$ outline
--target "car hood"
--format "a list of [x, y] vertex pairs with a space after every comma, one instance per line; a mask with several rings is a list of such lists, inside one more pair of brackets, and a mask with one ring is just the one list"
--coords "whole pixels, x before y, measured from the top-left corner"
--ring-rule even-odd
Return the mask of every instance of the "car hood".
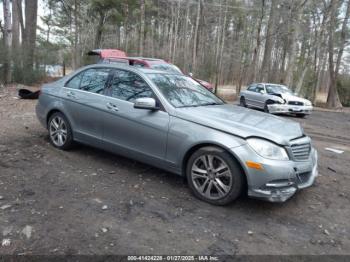
[[307, 103], [312, 103], [309, 100], [295, 96], [295, 95], [283, 93], [283, 94], [280, 95], [284, 98], [282, 99], [285, 99], [288, 103], [288, 101], [292, 101], [303, 102], [304, 104]]
[[260, 137], [274, 142], [281, 145], [288, 145], [290, 140], [303, 136], [303, 130], [299, 123], [276, 116], [234, 105], [225, 104], [225, 105], [204, 106], [198, 107], [176, 108], [176, 116], [183, 119], [216, 129], [244, 138], [253, 137]]

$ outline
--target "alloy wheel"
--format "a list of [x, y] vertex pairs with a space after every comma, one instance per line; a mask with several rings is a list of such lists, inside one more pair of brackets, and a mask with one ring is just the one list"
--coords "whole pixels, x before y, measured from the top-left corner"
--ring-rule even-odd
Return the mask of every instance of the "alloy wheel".
[[208, 199], [213, 200], [220, 199], [226, 196], [230, 192], [233, 183], [233, 179], [231, 171], [228, 164], [221, 158], [215, 155], [206, 154], [199, 157], [194, 161], [191, 170], [191, 176], [193, 184], [198, 193], [204, 197]]
[[63, 146], [66, 142], [67, 141], [67, 137], [68, 129], [66, 124], [63, 118], [59, 116], [55, 116], [51, 121], [50, 123], [49, 130], [50, 137], [52, 141], [54, 144], [55, 145], [59, 147]]

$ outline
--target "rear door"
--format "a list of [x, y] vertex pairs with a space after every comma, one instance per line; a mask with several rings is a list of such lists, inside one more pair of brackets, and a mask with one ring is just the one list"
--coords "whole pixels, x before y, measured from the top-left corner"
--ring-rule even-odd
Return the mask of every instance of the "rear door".
[[103, 99], [104, 98], [103, 93], [105, 87], [111, 70], [110, 68], [90, 68], [79, 73], [70, 79], [62, 90], [63, 94], [62, 94], [64, 106], [73, 127], [73, 135], [76, 140], [94, 145], [99, 145], [102, 138], [102, 126], [101, 111], [104, 106]]
[[151, 97], [157, 99], [154, 93], [148, 84], [140, 76], [133, 72], [120, 69], [113, 69], [113, 75], [105, 93], [105, 101], [106, 105], [104, 109], [104, 127], [103, 140], [109, 147], [115, 151], [140, 160], [147, 160], [158, 161], [158, 163], [163, 163], [165, 157], [169, 122], [169, 114], [163, 110], [153, 110], [138, 109], [134, 108], [134, 103], [135, 99], [143, 97]]

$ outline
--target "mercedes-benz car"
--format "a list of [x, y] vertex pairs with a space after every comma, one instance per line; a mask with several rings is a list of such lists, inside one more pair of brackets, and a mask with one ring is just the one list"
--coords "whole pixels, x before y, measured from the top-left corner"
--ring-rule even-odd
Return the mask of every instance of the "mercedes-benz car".
[[42, 86], [36, 111], [39, 120], [48, 131], [51, 144], [58, 149], [67, 150], [76, 142], [82, 143], [128, 157], [168, 171], [187, 178], [188, 184], [195, 196], [212, 204], [221, 205], [230, 203], [246, 191], [249, 196], [277, 202], [285, 201], [301, 189], [311, 186], [317, 175], [317, 153], [311, 144], [311, 140], [304, 132], [299, 123], [264, 113], [226, 103], [188, 76], [155, 70], [108, 64], [101, 64], [84, 67], [58, 81]]
[[313, 109], [311, 101], [299, 97], [295, 94], [286, 86], [278, 84], [266, 83], [256, 83], [248, 86], [248, 88], [240, 93], [240, 105], [246, 107], [250, 107], [264, 109], [265, 112], [275, 114], [292, 114], [298, 117], [303, 117], [310, 114]]

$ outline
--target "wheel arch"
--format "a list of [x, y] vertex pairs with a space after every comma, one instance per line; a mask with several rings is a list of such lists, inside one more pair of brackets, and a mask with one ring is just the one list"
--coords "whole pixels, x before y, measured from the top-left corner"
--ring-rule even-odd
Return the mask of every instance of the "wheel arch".
[[62, 110], [56, 107], [51, 109], [50, 109], [47, 114], [46, 117], [46, 125], [48, 128], [48, 123], [51, 116], [55, 113], [60, 113], [64, 115], [72, 129], [73, 129], [72, 122], [71, 120], [66, 113]]
[[246, 189], [248, 182], [247, 175], [245, 170], [242, 165], [241, 161], [239, 161], [239, 158], [228, 148], [223, 145], [211, 142], [207, 142], [203, 143], [200, 143], [193, 146], [189, 149], [188, 149], [183, 158], [182, 163], [181, 169], [183, 178], [186, 178], [186, 167], [189, 159], [192, 154], [201, 148], [206, 147], [215, 147], [223, 150], [232, 156], [232, 158], [236, 163], [240, 169], [243, 175], [244, 179], [244, 185], [245, 189]]
[[62, 111], [56, 108], [51, 109], [47, 114], [46, 117], [46, 125], [48, 128], [48, 123], [50, 118], [53, 114], [58, 112], [64, 114]]

